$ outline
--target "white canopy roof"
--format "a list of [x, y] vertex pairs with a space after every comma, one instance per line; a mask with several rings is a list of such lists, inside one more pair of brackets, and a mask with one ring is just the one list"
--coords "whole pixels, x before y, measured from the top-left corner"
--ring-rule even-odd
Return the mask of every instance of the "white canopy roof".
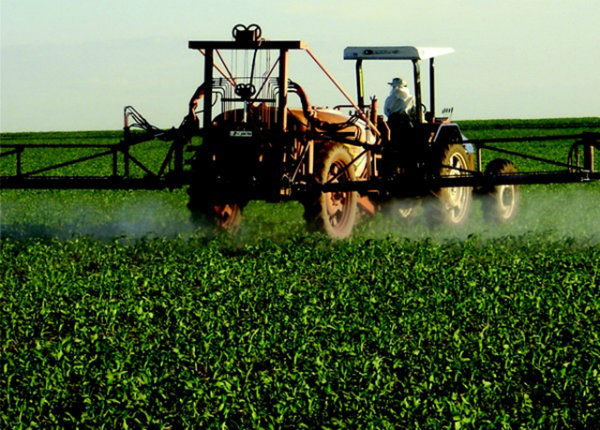
[[454, 48], [444, 47], [425, 47], [403, 46], [364, 46], [360, 47], [346, 47], [344, 51], [344, 59], [349, 60], [356, 60], [360, 59], [367, 60], [424, 60], [454, 52]]

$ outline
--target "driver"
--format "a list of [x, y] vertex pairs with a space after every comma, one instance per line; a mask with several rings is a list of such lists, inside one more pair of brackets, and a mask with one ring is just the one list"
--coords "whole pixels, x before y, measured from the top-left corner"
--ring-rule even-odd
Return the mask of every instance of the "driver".
[[414, 110], [415, 103], [414, 98], [410, 93], [405, 80], [401, 78], [394, 78], [391, 82], [387, 83], [392, 86], [390, 94], [385, 101], [384, 107], [384, 111], [388, 118], [389, 123], [394, 115], [400, 116], [403, 121], [410, 121], [410, 118]]

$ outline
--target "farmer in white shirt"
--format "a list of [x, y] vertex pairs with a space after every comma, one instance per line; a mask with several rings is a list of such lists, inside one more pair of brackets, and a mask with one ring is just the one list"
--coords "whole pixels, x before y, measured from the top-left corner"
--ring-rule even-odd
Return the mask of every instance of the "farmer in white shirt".
[[384, 111], [388, 118], [395, 113], [410, 115], [414, 109], [415, 101], [414, 103], [414, 98], [409, 92], [406, 81], [400, 78], [395, 78], [388, 84], [392, 86], [390, 94], [387, 98], [384, 105]]
[[388, 84], [392, 86], [390, 94], [385, 101], [384, 108], [384, 112], [388, 118], [388, 123], [392, 133], [393, 140], [400, 138], [399, 134], [408, 129], [412, 129], [413, 125], [411, 120], [414, 113], [415, 103], [414, 98], [410, 93], [405, 80], [400, 78], [395, 78]]

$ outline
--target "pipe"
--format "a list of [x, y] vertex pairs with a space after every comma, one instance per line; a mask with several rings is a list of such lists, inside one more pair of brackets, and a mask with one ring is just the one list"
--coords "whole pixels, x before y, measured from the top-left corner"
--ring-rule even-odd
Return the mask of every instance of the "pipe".
[[429, 62], [430, 70], [430, 104], [431, 122], [435, 122], [435, 71], [434, 58], [432, 57]]
[[[227, 75], [218, 65], [214, 63], [214, 60], [211, 61], [213, 67], [232, 85], [235, 87], [236, 83], [234, 78]], [[198, 50], [202, 55], [206, 57], [206, 53], [204, 49], [198, 49]], [[220, 58], [220, 55], [218, 51], [217, 52], [217, 53]], [[211, 56], [212, 58], [212, 49], [211, 51]]]
[[325, 67], [317, 58], [308, 47], [306, 51], [319, 67], [336, 87], [344, 96], [356, 111], [359, 116], [368, 126], [372, 130], [375, 135], [379, 137], [380, 133], [377, 128], [369, 119], [364, 113], [356, 104], [351, 97], [336, 80], [329, 72]]

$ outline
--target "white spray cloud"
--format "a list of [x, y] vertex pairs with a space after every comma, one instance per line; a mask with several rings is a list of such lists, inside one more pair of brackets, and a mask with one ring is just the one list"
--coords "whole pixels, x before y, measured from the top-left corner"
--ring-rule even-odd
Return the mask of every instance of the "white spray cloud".
[[408, 221], [397, 215], [397, 208], [402, 203], [392, 203], [387, 215], [363, 226], [360, 233], [372, 237], [391, 237], [418, 239], [429, 238], [441, 240], [452, 239], [465, 239], [470, 236], [475, 235], [485, 238], [495, 238], [510, 235], [520, 235], [531, 234], [542, 235], [550, 240], [560, 240], [566, 238], [579, 239], [596, 243], [600, 242], [600, 194], [597, 187], [592, 188], [585, 185], [571, 185], [551, 188], [542, 186], [523, 188], [519, 209], [515, 218], [505, 223], [493, 223], [484, 220], [481, 208], [481, 201], [475, 196], [468, 219], [463, 225], [450, 227], [446, 226], [429, 227], [425, 221], [424, 214], [428, 201], [423, 202], [416, 210], [415, 216]]
[[[0, 236], [17, 238], [40, 237], [52, 237], [67, 239], [78, 236], [88, 236], [99, 239], [127, 238], [136, 239], [151, 237], [191, 237], [197, 234], [207, 234], [212, 228], [198, 229], [190, 220], [186, 206], [187, 196], [155, 192], [94, 192], [93, 197], [83, 200], [79, 192], [35, 192], [31, 194], [3, 191], [0, 213]], [[522, 187], [521, 206], [516, 218], [507, 223], [490, 223], [483, 219], [480, 203], [475, 197], [468, 220], [463, 225], [451, 227], [441, 226], [430, 228], [424, 218], [425, 205], [421, 202], [408, 219], [403, 219], [398, 212], [400, 208], [406, 216], [407, 204], [396, 201], [374, 219], [364, 216], [355, 229], [354, 236], [373, 238], [459, 240], [475, 235], [484, 239], [533, 234], [553, 240], [572, 239], [600, 244], [600, 195], [598, 187], [583, 185], [557, 187]], [[269, 205], [253, 201], [245, 210], [242, 225], [238, 235], [239, 240], [282, 240], [305, 232], [301, 205], [295, 202]]]

